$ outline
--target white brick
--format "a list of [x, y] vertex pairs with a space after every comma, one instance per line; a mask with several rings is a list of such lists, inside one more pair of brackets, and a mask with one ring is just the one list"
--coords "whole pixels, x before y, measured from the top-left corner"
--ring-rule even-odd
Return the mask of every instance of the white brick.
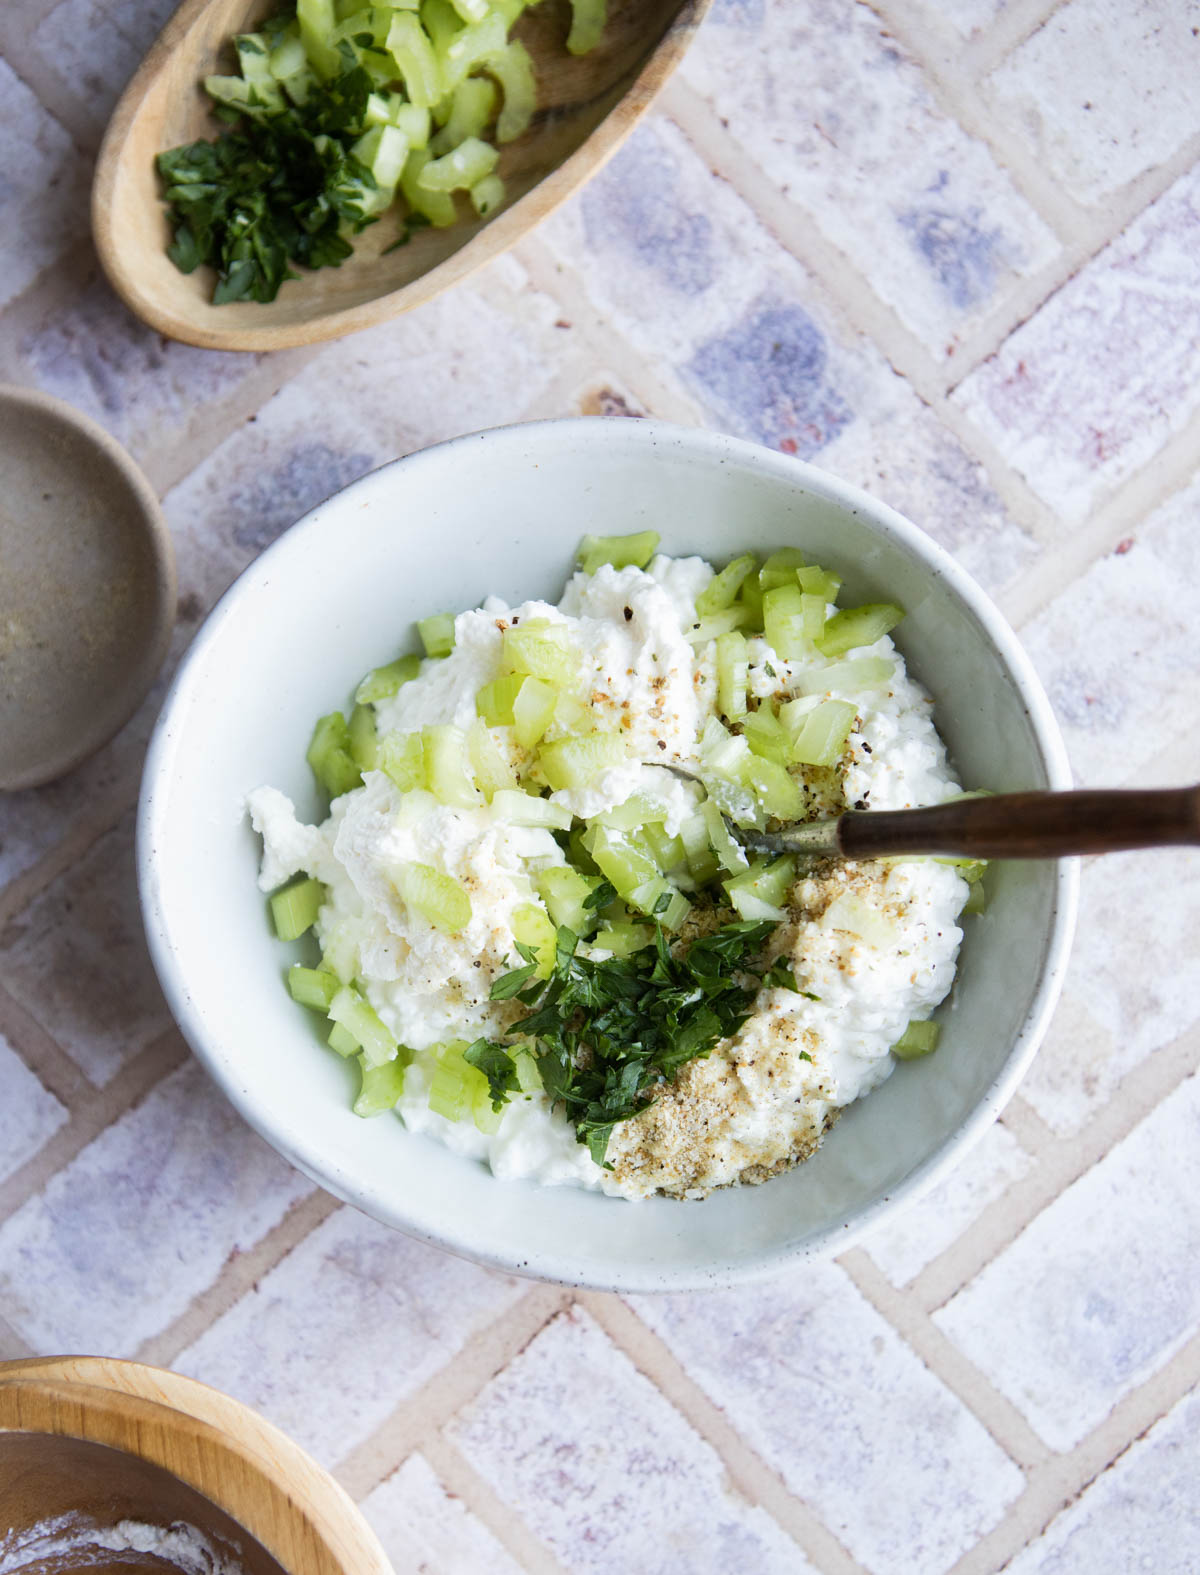
[[645, 125], [616, 159], [546, 226], [542, 235], [565, 264], [578, 269], [586, 289], [605, 319], [724, 430], [811, 460], [878, 494], [930, 532], [987, 585], [1003, 584], [1029, 562], [1029, 540], [1005, 513], [981, 470], [873, 346], [850, 332], [812, 278], [765, 230], [730, 187], [714, 182], [708, 168], [673, 124], [656, 118]]
[[1200, 408], [1200, 382], [1195, 375], [1195, 347], [1200, 337], [1200, 168], [1185, 175], [1006, 340], [1000, 351], [963, 381], [954, 398], [1031, 485], [1067, 522], [1082, 522], [1105, 495], [1153, 458], [1164, 442]]
[[407, 1460], [364, 1499], [360, 1506], [382, 1543], [397, 1575], [496, 1575], [521, 1575], [521, 1569], [467, 1506], [444, 1488], [423, 1456], [416, 1454]]
[[1200, 73], [1200, 13], [1194, 4], [1163, 4], [1161, 0], [1070, 0], [1029, 36], [987, 80], [998, 116], [1020, 129], [1039, 165], [1084, 204], [1096, 204], [1138, 175], [1166, 161], [1188, 139], [1200, 132], [1200, 100], [1193, 88]]
[[774, 0], [764, 6], [717, 13], [703, 30], [681, 69], [691, 84], [711, 102], [734, 138], [780, 188], [857, 267], [877, 293], [938, 358], [946, 355], [966, 329], [984, 314], [1012, 275], [1031, 272], [1055, 254], [1057, 243], [986, 148], [940, 111], [921, 72], [866, 3], [849, 7], [834, 0]]
[[1021, 1411], [1052, 1448], [1070, 1449], [1108, 1415], [1115, 1403], [1161, 1367], [1200, 1326], [1200, 1146], [1200, 1077], [1193, 1076], [1092, 1170], [1072, 1185], [934, 1318], [938, 1325]]
[[3, 1090], [3, 1098], [0, 1102], [0, 1182], [12, 1174], [37, 1153], [45, 1143], [68, 1119], [66, 1110], [29, 1069], [4, 1037], [0, 1033], [0, 1086]]
[[0, 251], [0, 308], [24, 290], [42, 269], [87, 232], [86, 176], [78, 154], [65, 130], [54, 120], [0, 58], [0, 220], [6, 240]]
[[938, 16], [952, 23], [963, 35], [971, 35], [980, 31], [995, 21], [1004, 10], [1007, 0], [925, 0]]
[[1006, 1566], [1005, 1575], [1127, 1575], [1136, 1570], [1154, 1571], [1154, 1575], [1193, 1575], [1200, 1566], [1200, 1516], [1197, 1512], [1196, 1484], [1200, 1471], [1200, 1395], [1195, 1390], [1140, 1439], [1049, 1525], [1045, 1533]]
[[191, 1299], [207, 1288], [233, 1253], [249, 1249], [311, 1186], [248, 1129], [195, 1063], [187, 1063], [86, 1148], [0, 1227], [0, 1313], [38, 1352], [93, 1351], [127, 1358], [180, 1314]]
[[924, 1267], [967, 1232], [987, 1206], [1001, 1197], [1010, 1185], [1028, 1173], [1031, 1163], [1028, 1155], [1004, 1128], [995, 1124], [943, 1182], [918, 1203], [872, 1230], [861, 1243], [896, 1286], [910, 1282]]
[[636, 1300], [637, 1311], [664, 1339], [689, 1373], [796, 1496], [808, 1502], [857, 1560], [871, 1571], [920, 1571], [922, 1575], [940, 1575], [991, 1528], [1022, 1489], [1022, 1475], [966, 1408], [934, 1377], [834, 1264], [813, 1264], [768, 1285], [714, 1295]]
[[732, 1570], [751, 1570], [757, 1575], [800, 1575], [811, 1568], [798, 1549], [763, 1511], [749, 1505], [734, 1492], [715, 1453], [580, 1308], [558, 1316], [449, 1426], [448, 1431], [474, 1466], [552, 1549], [572, 1575], [723, 1575]]
[[57, 77], [81, 125], [98, 139], [126, 82], [176, 7], [175, 0], [138, 0], [138, 4], [109, 5], [103, 0], [62, 0], [32, 32], [31, 46], [41, 57], [47, 71]]
[[471, 1265], [381, 1226], [350, 1208], [342, 1208], [315, 1230], [178, 1358], [178, 1369], [237, 1396], [269, 1417], [329, 1467], [337, 1463], [458, 1352], [466, 1340], [515, 1301], [523, 1289], [516, 1281]]

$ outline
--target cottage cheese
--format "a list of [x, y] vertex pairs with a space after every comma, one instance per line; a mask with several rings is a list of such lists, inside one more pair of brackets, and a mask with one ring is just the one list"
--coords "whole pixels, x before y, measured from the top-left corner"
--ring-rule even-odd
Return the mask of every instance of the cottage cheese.
[[[828, 866], [797, 882], [787, 919], [776, 928], [772, 949], [789, 954], [801, 992], [764, 987], [743, 1030], [688, 1066], [647, 1112], [615, 1128], [603, 1170], [541, 1093], [511, 1101], [495, 1133], [482, 1134], [470, 1120], [451, 1123], [428, 1108], [432, 1047], [446, 1040], [500, 1036], [521, 1014], [515, 1003], [490, 1000], [491, 983], [516, 962], [512, 913], [535, 898], [531, 877], [565, 857], [550, 832], [508, 825], [489, 808], [450, 808], [423, 794], [402, 794], [378, 770], [336, 801], [323, 827], [302, 826], [285, 795], [265, 787], [250, 796], [251, 819], [265, 841], [260, 883], [265, 891], [303, 870], [329, 887], [316, 929], [323, 949], [359, 987], [396, 1039], [416, 1052], [397, 1108], [406, 1126], [490, 1166], [499, 1177], [578, 1185], [633, 1199], [658, 1191], [693, 1197], [734, 1181], [758, 1181], [812, 1153], [837, 1112], [875, 1087], [893, 1070], [889, 1049], [912, 1018], [926, 1017], [950, 989], [961, 933], [955, 921], [968, 889], [954, 868], [933, 862]], [[713, 645], [692, 647], [683, 634], [713, 570], [701, 560], [659, 558], [646, 571], [630, 568], [575, 575], [558, 607], [534, 600], [512, 610], [494, 599], [456, 619], [454, 649], [376, 709], [380, 734], [438, 723], [472, 724], [479, 687], [498, 676], [504, 627], [536, 618], [564, 624], [582, 660], [579, 695], [602, 729], [624, 733], [631, 759], [580, 788], [559, 790], [550, 797], [585, 819], [643, 792], [664, 804], [668, 835], [694, 810], [698, 789], [642, 762], [693, 760], [699, 733], [716, 708]], [[806, 694], [850, 700], [858, 711], [839, 775], [846, 804], [883, 810], [939, 802], [957, 790], [923, 690], [909, 678], [889, 637], [848, 655], [885, 657], [892, 666], [885, 682], [855, 685], [846, 659], [782, 663], [761, 638], [750, 642], [750, 688], [757, 696]], [[413, 859], [456, 878], [470, 893], [473, 916], [459, 935], [446, 936], [406, 909], [388, 872]], [[516, 768], [525, 763], [507, 728], [493, 734]]]

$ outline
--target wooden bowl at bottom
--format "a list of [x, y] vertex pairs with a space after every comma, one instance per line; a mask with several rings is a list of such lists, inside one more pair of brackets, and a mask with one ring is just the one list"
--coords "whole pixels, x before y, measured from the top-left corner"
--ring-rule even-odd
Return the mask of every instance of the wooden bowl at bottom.
[[160, 1570], [193, 1575], [211, 1567], [215, 1575], [392, 1575], [390, 1564], [359, 1510], [334, 1480], [285, 1435], [237, 1401], [188, 1378], [138, 1364], [81, 1356], [0, 1364], [0, 1570], [6, 1575], [66, 1575], [83, 1568], [106, 1575]]

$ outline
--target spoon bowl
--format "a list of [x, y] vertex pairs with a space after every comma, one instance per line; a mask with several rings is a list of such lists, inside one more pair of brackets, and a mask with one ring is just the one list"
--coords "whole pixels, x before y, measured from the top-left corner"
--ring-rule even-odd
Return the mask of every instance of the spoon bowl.
[[570, 13], [566, 0], [547, 0], [522, 16], [514, 30], [533, 56], [538, 84], [538, 109], [529, 131], [503, 149], [498, 171], [507, 185], [507, 204], [487, 219], [465, 219], [451, 228], [422, 230], [406, 245], [388, 253], [400, 230], [394, 212], [355, 238], [354, 255], [337, 268], [325, 268], [284, 284], [275, 302], [211, 304], [212, 270], [181, 274], [165, 254], [171, 236], [155, 163], [157, 153], [220, 131], [201, 83], [206, 74], [231, 69], [231, 36], [252, 29], [279, 8], [276, 0], [186, 0], [151, 49], [117, 105], [100, 148], [92, 195], [93, 230], [101, 263], [114, 289], [133, 312], [164, 335], [205, 348], [262, 351], [298, 346], [361, 330], [425, 302], [510, 247], [573, 192], [617, 150], [680, 59], [712, 0], [610, 0], [606, 31], [591, 53], [573, 58], [564, 48]]

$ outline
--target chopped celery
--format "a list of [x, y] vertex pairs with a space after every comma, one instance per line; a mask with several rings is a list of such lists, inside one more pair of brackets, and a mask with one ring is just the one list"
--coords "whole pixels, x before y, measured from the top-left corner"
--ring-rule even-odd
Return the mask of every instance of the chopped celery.
[[374, 770], [378, 764], [378, 743], [374, 713], [370, 705], [356, 704], [352, 712], [348, 726], [350, 753], [355, 764], [361, 771]]
[[418, 621], [417, 628], [427, 656], [434, 658], [441, 658], [449, 655], [454, 646], [454, 614], [442, 613]]
[[729, 563], [725, 568], [718, 572], [696, 599], [696, 612], [699, 618], [703, 618], [732, 606], [744, 581], [758, 569], [757, 558], [752, 554], [743, 554]]
[[726, 882], [725, 889], [734, 906], [746, 920], [763, 918], [782, 919], [785, 915], [785, 906], [795, 882], [795, 859], [788, 854], [772, 860], [756, 859], [749, 869]]
[[308, 931], [315, 921], [325, 896], [324, 886], [314, 878], [299, 876], [271, 895], [269, 902], [275, 933], [280, 940], [292, 942]]
[[564, 926], [577, 935], [586, 935], [599, 920], [596, 911], [586, 906], [588, 900], [597, 888], [598, 882], [584, 876], [568, 865], [547, 867], [535, 876], [535, 885], [555, 926]]
[[592, 939], [591, 946], [596, 949], [602, 949], [617, 957], [627, 957], [653, 943], [654, 933], [648, 926], [629, 923], [616, 923], [600, 929]]
[[893, 945], [898, 937], [895, 927], [883, 912], [869, 904], [854, 891], [844, 891], [827, 907], [822, 921], [827, 928], [842, 930], [858, 936], [869, 943], [882, 947]]
[[810, 671], [799, 676], [799, 686], [804, 694], [823, 694], [837, 688], [856, 689], [863, 686], [874, 687], [885, 684], [895, 676], [895, 663], [884, 657], [862, 657], [832, 664], [821, 671]]
[[342, 986], [334, 996], [328, 1008], [329, 1020], [345, 1027], [357, 1040], [368, 1063], [373, 1066], [378, 1066], [396, 1057], [398, 1049], [396, 1040], [361, 994], [351, 986]]
[[518, 904], [513, 910], [511, 923], [514, 940], [533, 949], [537, 953], [536, 976], [543, 979], [549, 978], [554, 968], [556, 952], [556, 928], [544, 909], [532, 903]]
[[641, 827], [642, 834], [659, 866], [664, 872], [687, 868], [687, 856], [684, 843], [679, 835], [669, 836], [661, 822], [649, 821]]
[[482, 719], [476, 718], [467, 731], [467, 753], [476, 784], [487, 800], [492, 803], [497, 793], [517, 789], [517, 778], [510, 764], [497, 745], [489, 727]]
[[617, 830], [630, 831], [638, 830], [651, 823], [662, 823], [668, 817], [667, 805], [660, 800], [640, 791], [632, 794], [621, 803], [590, 817], [593, 823], [597, 822]]
[[542, 746], [540, 758], [547, 782], [555, 790], [582, 788], [592, 784], [599, 773], [623, 765], [628, 758], [623, 738], [619, 734], [594, 733], [586, 735], [564, 738]]
[[343, 921], [326, 928], [323, 938], [322, 968], [332, 972], [341, 983], [351, 983], [360, 970], [360, 959], [355, 924]]
[[503, 180], [494, 173], [486, 176], [469, 188], [469, 197], [478, 217], [485, 217], [502, 205], [506, 195], [506, 188]]
[[514, 703], [524, 681], [524, 676], [517, 674], [509, 674], [482, 686], [476, 696], [476, 712], [490, 726], [511, 726], [514, 722]]
[[407, 159], [400, 183], [402, 193], [410, 209], [424, 217], [436, 228], [447, 228], [456, 223], [458, 215], [453, 198], [449, 194], [429, 191], [420, 186], [419, 178], [422, 171], [432, 158], [430, 148], [414, 146]]
[[300, 36], [308, 61], [321, 78], [327, 79], [337, 75], [341, 68], [338, 52], [330, 41], [336, 25], [333, 0], [297, 0], [296, 12]]
[[428, 1100], [430, 1110], [451, 1121], [457, 1121], [474, 1105], [481, 1092], [486, 1096], [488, 1089], [487, 1079], [484, 1073], [466, 1061], [464, 1055], [467, 1045], [461, 1041], [452, 1041], [436, 1047], [434, 1054], [434, 1069]]
[[388, 123], [371, 127], [351, 145], [350, 152], [369, 172], [375, 184], [374, 189], [365, 194], [361, 204], [364, 215], [379, 215], [391, 205], [410, 150], [408, 140], [400, 130]]
[[273, 114], [285, 108], [283, 94], [275, 79], [269, 75], [264, 80], [250, 81], [240, 76], [208, 75], [204, 80], [205, 91], [217, 103], [226, 106], [250, 117]]
[[358, 1041], [352, 1032], [341, 1023], [333, 1023], [327, 1038], [327, 1042], [332, 1049], [343, 1058], [347, 1058], [358, 1053], [361, 1048]]
[[628, 897], [636, 890], [661, 879], [661, 871], [646, 846], [629, 834], [623, 834], [601, 826], [595, 826], [591, 838], [590, 852], [596, 864], [622, 898]]
[[451, 0], [451, 3], [464, 23], [475, 23], [484, 19], [489, 13], [489, 7], [488, 0]]
[[481, 137], [494, 115], [498, 95], [495, 83], [483, 77], [469, 77], [458, 84], [453, 93], [449, 119], [433, 140], [432, 149], [436, 156], [445, 154], [469, 139]]
[[914, 1020], [909, 1022], [900, 1038], [891, 1048], [891, 1053], [900, 1060], [916, 1059], [932, 1053], [936, 1049], [940, 1035], [940, 1024], [930, 1020]]
[[628, 897], [629, 906], [649, 917], [654, 917], [668, 931], [679, 931], [691, 910], [690, 901], [664, 878], [660, 877], [631, 890]]
[[969, 879], [968, 883], [969, 889], [967, 898], [959, 914], [981, 914], [986, 911], [987, 896], [982, 873]]
[[424, 788], [426, 780], [424, 748], [421, 734], [391, 732], [378, 742], [377, 764], [401, 791], [406, 793], [416, 789]]
[[749, 862], [742, 846], [733, 836], [726, 825], [718, 805], [710, 799], [702, 807], [702, 814], [709, 842], [720, 868], [735, 874], [746, 870]]
[[708, 827], [703, 813], [698, 811], [681, 822], [680, 839], [684, 846], [689, 872], [694, 882], [699, 886], [705, 885], [715, 877], [720, 866], [710, 844]]
[[457, 934], [470, 922], [472, 911], [470, 899], [466, 889], [456, 879], [425, 864], [413, 862], [399, 866], [396, 883], [401, 896], [408, 907], [416, 910], [436, 928], [450, 934]]
[[444, 92], [450, 92], [478, 66], [491, 70], [491, 59], [507, 51], [507, 29], [500, 14], [487, 14], [480, 22], [462, 28], [438, 50], [438, 60]]
[[746, 702], [749, 668], [746, 638], [739, 632], [731, 631], [718, 636], [716, 644], [716, 659], [718, 690], [717, 705], [719, 712], [731, 721], [744, 715], [747, 708]]
[[805, 639], [815, 644], [823, 632], [827, 618], [827, 602], [824, 596], [807, 592], [801, 592], [801, 616], [803, 632]]
[[468, 188], [492, 173], [499, 156], [496, 148], [476, 137], [467, 139], [449, 152], [427, 162], [418, 177], [418, 184], [425, 192], [445, 193]]
[[320, 718], [314, 728], [307, 752], [306, 758], [320, 785], [332, 800], [361, 785], [361, 772], [353, 757], [348, 726], [342, 712], [334, 712]]
[[504, 1115], [503, 1105], [499, 1110], [495, 1109], [489, 1087], [486, 1082], [482, 1089], [477, 1089], [471, 1103], [471, 1113], [474, 1124], [478, 1130], [486, 1135], [494, 1134], [498, 1130]]
[[440, 803], [459, 808], [478, 807], [482, 802], [482, 796], [475, 785], [467, 756], [467, 742], [463, 732], [451, 724], [437, 724], [423, 728], [422, 737], [426, 785]]
[[517, 826], [550, 830], [569, 830], [573, 817], [571, 811], [564, 806], [513, 788], [497, 790], [492, 799], [492, 807], [497, 816], [508, 823]]
[[501, 49], [487, 55], [483, 62], [484, 67], [499, 83], [505, 100], [497, 122], [496, 135], [498, 143], [504, 144], [514, 140], [526, 131], [532, 120], [536, 105], [536, 80], [531, 56], [521, 41], [513, 40]]
[[783, 548], [772, 553], [768, 556], [759, 572], [759, 585], [763, 593], [785, 585], [794, 587], [796, 583], [796, 571], [805, 567], [806, 560], [801, 552], [792, 548]]
[[440, 100], [444, 93], [442, 74], [430, 40], [415, 16], [408, 12], [393, 10], [384, 46], [398, 75], [403, 81], [409, 101], [419, 107], [430, 107]]
[[800, 566], [794, 573], [803, 593], [820, 596], [825, 603], [835, 602], [841, 587], [842, 581], [837, 575], [818, 566]]
[[607, 0], [572, 0], [572, 22], [567, 41], [567, 49], [571, 54], [580, 56], [589, 52], [599, 40], [606, 24], [607, 10]]
[[339, 981], [333, 973], [323, 969], [312, 969], [296, 964], [289, 969], [287, 979], [290, 995], [300, 1004], [326, 1012], [339, 988]]
[[791, 759], [791, 739], [787, 731], [775, 715], [764, 705], [757, 711], [744, 716], [742, 723], [742, 730], [753, 752], [780, 765], [787, 765]]
[[535, 1055], [530, 1047], [512, 1050], [512, 1058], [516, 1074], [518, 1086], [523, 1093], [530, 1094], [541, 1090], [544, 1085]]
[[840, 656], [852, 649], [873, 645], [899, 623], [904, 616], [904, 610], [893, 604], [867, 604], [840, 611], [828, 620], [816, 647], [827, 657]]
[[841, 756], [857, 715], [857, 708], [850, 702], [827, 698], [808, 711], [791, 741], [790, 754], [793, 762], [822, 766], [833, 766]]
[[377, 1065], [372, 1065], [364, 1054], [359, 1061], [361, 1076], [360, 1091], [352, 1106], [355, 1116], [369, 1118], [393, 1109], [402, 1095], [407, 1061], [402, 1057]]
[[794, 660], [804, 654], [809, 644], [804, 622], [803, 594], [794, 582], [766, 589], [763, 596], [763, 620], [766, 640], [778, 657], [786, 661]]
[[501, 639], [502, 659], [506, 668], [513, 673], [531, 675], [559, 687], [569, 684], [575, 677], [578, 667], [578, 655], [572, 647], [566, 623], [542, 619], [532, 619], [526, 622], [506, 628]]
[[532, 676], [524, 676], [513, 701], [513, 724], [517, 741], [524, 749], [531, 749], [539, 743], [553, 719], [558, 691], [551, 684]]
[[415, 655], [407, 655], [369, 672], [360, 683], [355, 695], [356, 703], [361, 705], [386, 699], [394, 695], [400, 687], [418, 676], [420, 667], [420, 658]]
[[653, 530], [621, 536], [603, 536], [585, 535], [581, 540], [578, 552], [579, 568], [586, 574], [595, 573], [598, 568], [606, 564], [618, 569], [631, 565], [642, 569], [650, 562], [659, 544], [659, 534]]
[[799, 820], [804, 810], [803, 793], [799, 785], [789, 774], [786, 768], [770, 760], [750, 753], [745, 770], [753, 792], [768, 815], [784, 821]]
[[750, 627], [752, 619], [747, 609], [738, 603], [720, 611], [711, 614], [684, 628], [684, 637], [693, 645], [704, 644], [734, 630]]

